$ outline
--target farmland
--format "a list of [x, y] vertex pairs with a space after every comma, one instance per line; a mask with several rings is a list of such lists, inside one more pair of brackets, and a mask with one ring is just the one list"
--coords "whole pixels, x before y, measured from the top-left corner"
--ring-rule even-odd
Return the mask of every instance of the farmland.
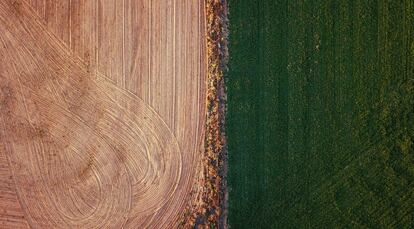
[[120, 0], [6, 0], [0, 2], [0, 228], [176, 228], [184, 218], [184, 214], [200, 187], [195, 183], [199, 178], [204, 136], [206, 97], [205, 83], [206, 51], [204, 1]]
[[414, 4], [413, 0], [397, 1], [379, 1], [369, 0], [297, 1], [265, 0], [261, 1], [229, 0], [230, 17], [229, 70], [226, 75], [228, 99], [226, 121], [226, 130], [229, 154], [229, 224], [233, 228], [414, 228], [414, 33]]

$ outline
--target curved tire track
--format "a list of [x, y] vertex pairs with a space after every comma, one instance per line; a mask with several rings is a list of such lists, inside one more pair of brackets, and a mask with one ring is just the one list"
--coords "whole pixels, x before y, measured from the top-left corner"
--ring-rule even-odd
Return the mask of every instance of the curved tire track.
[[176, 191], [180, 178], [182, 166], [180, 150], [177, 141], [163, 120], [148, 106], [142, 100], [125, 92], [114, 86], [101, 76], [91, 76], [82, 62], [70, 56], [54, 37], [49, 34], [30, 14], [29, 9], [18, 1], [1, 1], [0, 6], [0, 19], [1, 57], [0, 85], [2, 89], [1, 98], [1, 147], [7, 154], [22, 206], [30, 226], [37, 227], [71, 228], [76, 227], [94, 228], [107, 227], [147, 227], [146, 223], [152, 222], [151, 214], [163, 207]]

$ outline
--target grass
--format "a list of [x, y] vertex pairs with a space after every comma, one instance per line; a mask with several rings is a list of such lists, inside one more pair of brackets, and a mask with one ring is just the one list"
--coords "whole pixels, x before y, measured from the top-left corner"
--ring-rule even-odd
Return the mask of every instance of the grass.
[[332, 0], [293, 0], [229, 0], [230, 14], [230, 53], [229, 70], [226, 75], [228, 98], [228, 110], [226, 119], [229, 156], [229, 221], [231, 228], [414, 228], [414, 106], [414, 1]]

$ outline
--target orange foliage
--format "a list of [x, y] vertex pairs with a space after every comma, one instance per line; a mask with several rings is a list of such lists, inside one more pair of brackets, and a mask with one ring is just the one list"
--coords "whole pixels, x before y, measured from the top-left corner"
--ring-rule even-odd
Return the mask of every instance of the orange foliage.
[[205, 0], [207, 29], [207, 61], [208, 59], [206, 111], [205, 145], [203, 154], [201, 178], [197, 182], [200, 190], [195, 194], [196, 201], [188, 207], [181, 224], [180, 227], [185, 228], [218, 228], [220, 218], [222, 211], [224, 193], [222, 192], [223, 186], [222, 168], [225, 162], [225, 147], [224, 124], [225, 98], [225, 88], [223, 74], [225, 63], [227, 59], [227, 44], [226, 17], [227, 9], [225, 0]]

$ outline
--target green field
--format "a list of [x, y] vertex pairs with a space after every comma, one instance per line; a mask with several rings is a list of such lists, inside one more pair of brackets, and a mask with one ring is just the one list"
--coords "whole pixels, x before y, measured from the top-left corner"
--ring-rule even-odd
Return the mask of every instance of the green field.
[[414, 0], [229, 0], [230, 14], [230, 53], [229, 70], [226, 74], [228, 98], [228, 109], [226, 121], [229, 155], [229, 223], [232, 229], [249, 228], [414, 228]]

